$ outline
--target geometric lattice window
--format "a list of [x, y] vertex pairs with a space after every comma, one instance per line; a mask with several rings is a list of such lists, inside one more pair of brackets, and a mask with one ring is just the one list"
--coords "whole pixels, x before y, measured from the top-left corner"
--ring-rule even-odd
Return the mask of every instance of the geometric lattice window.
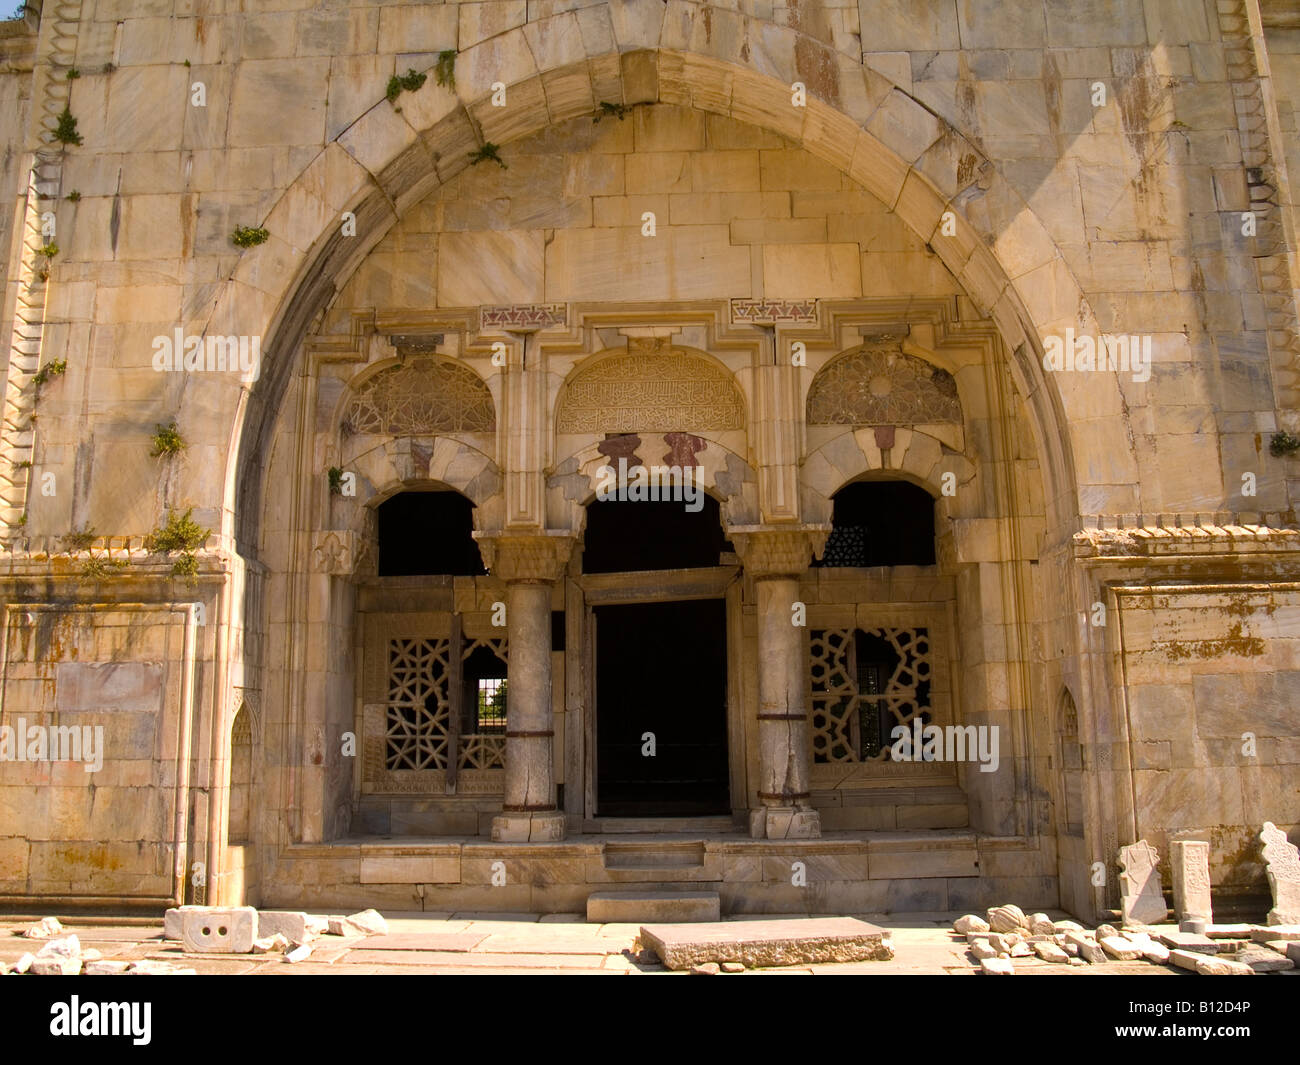
[[892, 732], [900, 724], [911, 729], [914, 719], [928, 725], [932, 715], [930, 700], [931, 674], [930, 642], [927, 628], [882, 628], [872, 629], [811, 629], [812, 740], [815, 763], [890, 761], [890, 746], [895, 742]]
[[446, 769], [450, 714], [448, 657], [450, 643], [446, 639], [394, 638], [389, 643], [385, 765], [389, 771]]

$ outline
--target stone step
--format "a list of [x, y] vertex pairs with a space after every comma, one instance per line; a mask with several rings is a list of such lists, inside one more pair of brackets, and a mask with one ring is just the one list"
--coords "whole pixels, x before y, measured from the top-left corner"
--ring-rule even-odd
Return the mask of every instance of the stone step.
[[648, 841], [642, 842], [606, 842], [602, 849], [603, 864], [607, 870], [692, 869], [702, 868], [705, 863], [705, 843], [701, 840], [669, 841]]
[[593, 834], [653, 834], [690, 833], [727, 834], [736, 831], [736, 826], [731, 815], [714, 816], [663, 818], [626, 818], [610, 817], [590, 819], [584, 822], [583, 832]]
[[588, 923], [693, 922], [717, 922], [720, 917], [720, 895], [714, 892], [678, 892], [662, 890], [649, 890], [636, 892], [605, 891], [592, 893], [587, 899], [587, 919]]
[[657, 954], [667, 968], [677, 970], [708, 962], [739, 962], [749, 967], [782, 966], [818, 963], [891, 959], [894, 953], [885, 929], [853, 918], [800, 919], [722, 922], [714, 924], [677, 924], [643, 925], [640, 931], [641, 945]]

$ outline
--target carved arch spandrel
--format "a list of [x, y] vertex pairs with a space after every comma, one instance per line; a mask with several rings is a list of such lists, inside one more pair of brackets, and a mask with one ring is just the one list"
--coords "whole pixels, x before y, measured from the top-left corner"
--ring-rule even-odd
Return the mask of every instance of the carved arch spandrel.
[[346, 433], [401, 436], [422, 436], [453, 433], [492, 433], [496, 427], [495, 403], [487, 384], [471, 369], [446, 358], [420, 355], [383, 368], [350, 385], [340, 418], [340, 425]]
[[726, 432], [746, 429], [745, 400], [731, 372], [704, 355], [690, 349], [662, 344], [633, 342], [627, 349], [601, 353], [574, 371], [564, 385], [556, 407], [555, 422], [557, 434], [604, 433]]
[[907, 426], [962, 421], [962, 409], [955, 380], [952, 374], [918, 357], [905, 353], [896, 345], [864, 345], [838, 355], [818, 371], [809, 389], [806, 402], [806, 416], [809, 425], [884, 425]]

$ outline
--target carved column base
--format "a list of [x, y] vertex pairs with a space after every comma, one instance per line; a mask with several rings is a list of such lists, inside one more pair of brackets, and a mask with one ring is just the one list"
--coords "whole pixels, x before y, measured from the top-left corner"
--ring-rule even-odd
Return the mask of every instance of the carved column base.
[[504, 813], [493, 818], [491, 837], [495, 842], [553, 842], [565, 839], [566, 820], [564, 814], [559, 812], [535, 812], [531, 813]]
[[782, 806], [769, 806], [750, 811], [750, 836], [755, 839], [794, 839], [817, 838], [821, 837], [820, 814], [814, 809]]

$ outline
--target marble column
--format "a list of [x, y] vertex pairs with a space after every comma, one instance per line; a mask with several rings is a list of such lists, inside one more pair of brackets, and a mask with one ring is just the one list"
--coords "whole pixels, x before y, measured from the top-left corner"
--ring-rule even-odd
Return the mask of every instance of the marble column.
[[551, 651], [551, 608], [554, 582], [562, 577], [574, 542], [571, 537], [556, 535], [492, 535], [478, 537], [489, 573], [507, 583], [506, 611], [508, 646], [505, 790], [502, 814], [492, 821], [492, 840], [531, 842], [561, 840], [565, 834], [565, 815], [557, 809], [554, 764]]
[[799, 575], [805, 571], [812, 555], [823, 548], [829, 526], [800, 526], [782, 529], [730, 530], [729, 535], [746, 569], [755, 582], [757, 600], [758, 686], [759, 807], [750, 812], [750, 831], [753, 838], [813, 838], [820, 835], [820, 815], [811, 807], [811, 749], [808, 718], [806, 626], [801, 625], [794, 605], [799, 602]]

